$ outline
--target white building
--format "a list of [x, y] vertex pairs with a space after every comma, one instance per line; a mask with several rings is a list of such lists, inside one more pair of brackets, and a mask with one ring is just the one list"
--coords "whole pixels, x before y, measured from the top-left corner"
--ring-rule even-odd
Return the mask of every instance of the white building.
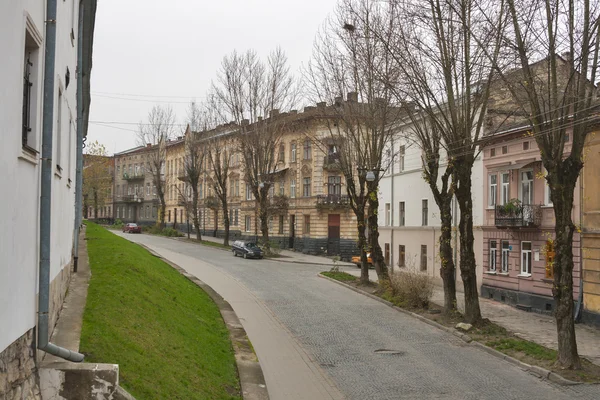
[[[378, 211], [379, 233], [379, 241], [388, 265], [396, 269], [411, 269], [431, 275], [441, 286], [439, 250], [439, 239], [441, 231], [440, 212], [429, 187], [423, 178], [422, 159], [422, 151], [416, 144], [407, 141], [403, 134], [398, 134], [394, 139], [391, 151], [395, 158], [379, 184], [379, 196], [380, 206]], [[477, 265], [477, 274], [478, 288], [481, 284], [482, 247], [482, 204], [483, 170], [481, 156], [474, 162], [472, 179], [473, 185], [473, 198], [474, 248]], [[455, 252], [457, 289], [462, 290], [462, 283], [458, 264], [459, 258], [458, 238], [453, 234], [452, 246]], [[454, 200], [453, 209], [454, 226], [458, 228], [459, 215], [458, 204]], [[446, 165], [441, 165], [440, 177]], [[454, 233], [459, 229], [453, 229]]]
[[[0, 398], [11, 398], [18, 391], [25, 398], [35, 397], [37, 390], [35, 375], [38, 361], [36, 353], [36, 334], [41, 331], [38, 322], [39, 292], [40, 265], [48, 263], [40, 261], [40, 255], [49, 252], [49, 332], [50, 334], [64, 297], [71, 272], [75, 218], [76, 178], [78, 110], [81, 118], [79, 128], [82, 136], [86, 131], [87, 111], [89, 107], [89, 73], [91, 69], [91, 49], [96, 0], [13, 0], [0, 2], [0, 127], [4, 142], [0, 150], [0, 166], [4, 172], [0, 177], [0, 185], [3, 189], [0, 202], [4, 215], [0, 235], [0, 365], [13, 365], [18, 358], [18, 374], [8, 373], [8, 381], [0, 380]], [[50, 211], [42, 214], [50, 216], [50, 241], [41, 247], [42, 186], [50, 200]], [[55, 52], [54, 74], [48, 75], [52, 63], [47, 62], [46, 55]], [[56, 25], [56, 45], [52, 46], [48, 32], [53, 30]], [[51, 153], [43, 150], [43, 131], [47, 132], [46, 147], [51, 143]], [[52, 104], [44, 104], [45, 79]], [[82, 75], [78, 83], [78, 50], [82, 56], [80, 68]], [[43, 153], [52, 159], [45, 163], [41, 160]], [[78, 104], [77, 87], [83, 90]], [[47, 116], [46, 130], [43, 129], [44, 112]], [[43, 176], [49, 177], [50, 187], [44, 183]], [[79, 20], [83, 21], [80, 32]]]

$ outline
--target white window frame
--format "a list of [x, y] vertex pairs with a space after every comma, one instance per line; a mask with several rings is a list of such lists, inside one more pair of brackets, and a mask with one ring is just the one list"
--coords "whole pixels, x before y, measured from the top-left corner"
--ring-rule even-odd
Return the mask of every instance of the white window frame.
[[497, 254], [498, 240], [494, 239], [493, 239], [489, 241], [489, 257], [488, 270], [491, 272], [496, 272], [497, 270]]
[[[509, 241], [503, 240], [499, 243], [501, 243], [501, 272], [504, 273], [508, 273], [509, 261], [510, 249], [510, 245]], [[506, 243], [506, 248], [505, 246]]]
[[[504, 205], [510, 202], [510, 173], [508, 172], [503, 172], [500, 174], [501, 180], [500, 185], [501, 183], [500, 204]], [[504, 177], [507, 177], [507, 181], [505, 183], [504, 181]]]
[[290, 198], [296, 198], [296, 181], [295, 179], [291, 179], [290, 184]]
[[250, 184], [246, 184], [246, 200], [248, 201], [253, 200], [253, 196]]
[[[532, 266], [532, 242], [528, 241], [521, 241], [521, 271], [520, 276], [531, 276]], [[529, 244], [529, 249], [524, 249], [525, 244]]]
[[428, 199], [422, 199], [422, 226], [428, 226], [429, 220], [428, 203]]
[[406, 220], [405, 218], [406, 214], [406, 205], [404, 201], [400, 201], [402, 202], [399, 202], [399, 226], [405, 226]]
[[404, 145], [403, 145], [399, 147], [399, 153], [398, 151], [399, 159], [399, 172], [403, 172], [405, 168], [405, 149], [406, 149]]
[[251, 219], [252, 219], [250, 215], [246, 215], [245, 218], [245, 224], [244, 229], [245, 227], [245, 232], [251, 232]]
[[385, 226], [390, 226], [391, 216], [391, 204], [389, 203], [385, 203]]
[[[519, 198], [522, 204], [533, 204], [534, 200], [534, 179], [535, 177], [532, 169], [525, 169], [519, 171]], [[530, 197], [526, 202], [523, 196], [523, 185], [525, 182], [529, 182], [529, 189]], [[523, 181], [523, 175], [531, 171], [532, 176], [531, 180]]]
[[292, 143], [291, 146], [291, 162], [296, 162], [297, 160], [297, 145], [296, 143]]
[[498, 193], [498, 175], [496, 174], [491, 174], [489, 175], [488, 176], [488, 205], [490, 208], [495, 207], [497, 203]]

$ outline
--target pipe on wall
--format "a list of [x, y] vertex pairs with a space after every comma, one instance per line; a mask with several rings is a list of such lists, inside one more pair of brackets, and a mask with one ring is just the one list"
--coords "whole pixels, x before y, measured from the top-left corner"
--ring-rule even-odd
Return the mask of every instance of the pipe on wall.
[[43, 90], [42, 150], [41, 161], [40, 229], [40, 256], [39, 279], [38, 316], [37, 330], [38, 334], [38, 349], [70, 361], [81, 362], [85, 358], [82, 354], [60, 347], [49, 342], [49, 313], [50, 263], [51, 203], [53, 162], [52, 158], [53, 140], [55, 76], [56, 40], [57, 0], [47, 0], [46, 13], [44, 81]]

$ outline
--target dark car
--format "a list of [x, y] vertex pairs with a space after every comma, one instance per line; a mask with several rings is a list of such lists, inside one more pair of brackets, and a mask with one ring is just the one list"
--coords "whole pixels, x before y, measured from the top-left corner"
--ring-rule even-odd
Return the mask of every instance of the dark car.
[[234, 256], [240, 255], [244, 258], [254, 258], [263, 259], [263, 252], [254, 242], [244, 241], [240, 241], [233, 242], [232, 247], [232, 251]]
[[142, 232], [142, 228], [136, 224], [134, 223], [128, 223], [124, 225], [123, 230], [124, 233], [140, 233]]

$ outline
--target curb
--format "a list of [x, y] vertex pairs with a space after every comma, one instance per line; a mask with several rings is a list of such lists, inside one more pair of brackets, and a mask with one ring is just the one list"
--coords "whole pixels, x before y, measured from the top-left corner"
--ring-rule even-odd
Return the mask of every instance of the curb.
[[449, 327], [444, 326], [434, 321], [428, 319], [420, 315], [393, 305], [393, 303], [337, 280], [336, 280], [320, 274], [316, 274], [321, 278], [331, 281], [386, 305], [398, 311], [411, 316], [427, 324], [452, 334], [458, 337], [467, 343], [493, 356], [513, 364], [525, 371], [543, 380], [548, 380], [559, 385], [566, 386], [582, 385], [587, 383], [571, 381], [553, 372], [537, 366], [530, 365], [498, 351], [479, 342], [472, 340], [468, 335]]
[[213, 289], [208, 285], [176, 264], [163, 257], [146, 246], [140, 243], [136, 243], [145, 249], [154, 256], [159, 258], [174, 268], [182, 275], [205, 291], [217, 305], [228, 330], [230, 338], [235, 355], [236, 364], [240, 381], [242, 398], [246, 400], [269, 400], [269, 396], [262, 368], [249, 340], [247, 334], [235, 312], [229, 303]]

